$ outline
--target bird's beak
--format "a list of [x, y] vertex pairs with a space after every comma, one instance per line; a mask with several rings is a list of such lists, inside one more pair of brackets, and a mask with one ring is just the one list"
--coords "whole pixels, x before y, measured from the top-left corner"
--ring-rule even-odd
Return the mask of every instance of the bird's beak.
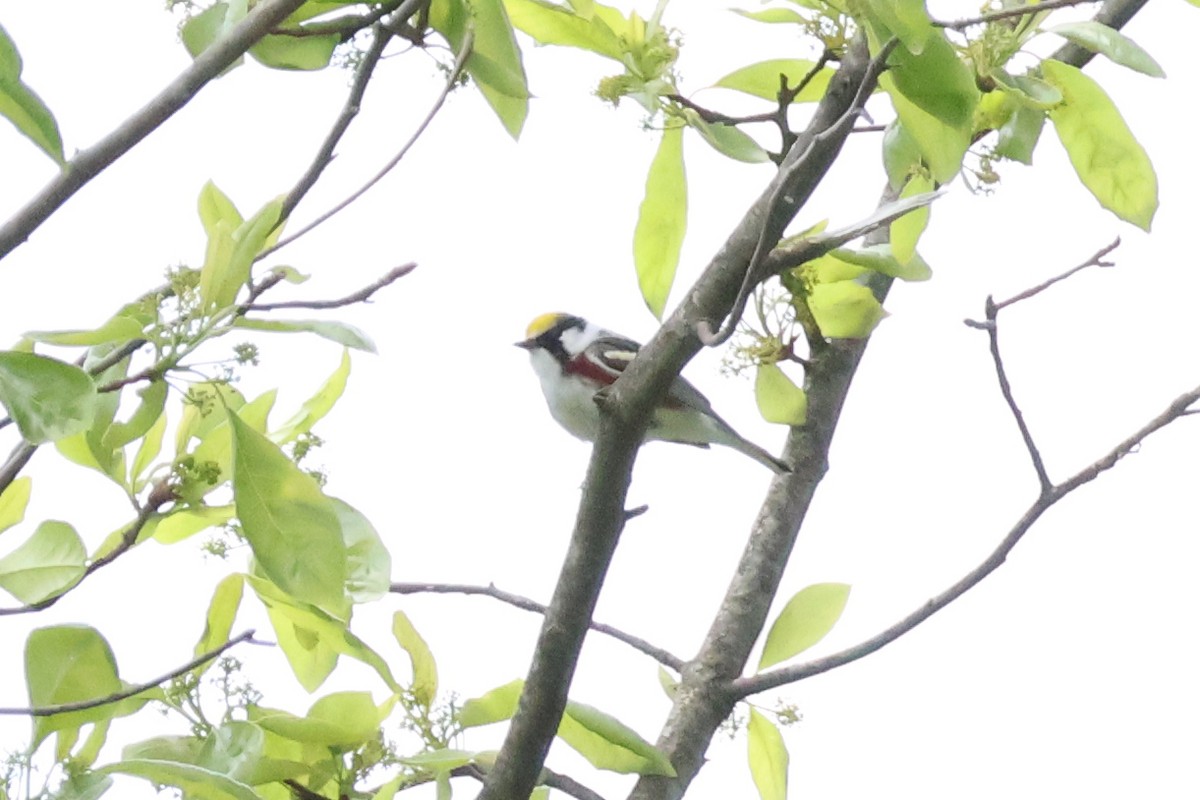
[[515, 346], [527, 350], [534, 350], [538, 345], [536, 339], [527, 339], [522, 341], [514, 343]]

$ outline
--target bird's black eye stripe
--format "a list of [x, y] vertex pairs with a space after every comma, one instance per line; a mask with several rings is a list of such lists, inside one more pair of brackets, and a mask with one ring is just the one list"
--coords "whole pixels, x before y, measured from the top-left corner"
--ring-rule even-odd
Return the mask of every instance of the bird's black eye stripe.
[[562, 335], [566, 330], [574, 328], [581, 330], [586, 326], [585, 320], [576, 316], [565, 316], [553, 326], [536, 337], [539, 344], [560, 362], [565, 364], [570, 358], [562, 343]]

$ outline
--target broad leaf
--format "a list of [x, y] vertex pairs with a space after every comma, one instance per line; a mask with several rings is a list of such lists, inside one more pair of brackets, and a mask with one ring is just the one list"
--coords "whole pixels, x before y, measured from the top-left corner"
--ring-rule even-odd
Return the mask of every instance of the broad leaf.
[[557, 733], [559, 737], [588, 760], [594, 767], [624, 774], [660, 775], [674, 777], [676, 773], [667, 757], [633, 730], [613, 717], [593, 707], [569, 700]]
[[379, 724], [390, 714], [395, 702], [394, 697], [377, 706], [368, 692], [347, 691], [330, 694], [317, 700], [310, 708], [305, 717], [298, 717], [286, 712], [259, 707], [254, 721], [265, 730], [303, 743], [342, 750], [351, 750], [378, 736]]
[[0, 533], [23, 521], [25, 513], [31, 494], [32, 478], [28, 476], [24, 476], [14, 479], [0, 494]]
[[682, 127], [665, 129], [647, 175], [644, 198], [640, 206], [634, 237], [634, 258], [639, 286], [644, 300], [656, 318], [661, 318], [675, 276], [687, 223], [687, 187], [682, 148]]
[[209, 528], [222, 525], [232, 519], [236, 512], [236, 507], [231, 504], [222, 506], [200, 506], [188, 508], [180, 508], [160, 517], [152, 518], [146, 527], [146, 535], [163, 544], [171, 544], [181, 541]]
[[527, 34], [540, 44], [569, 46], [590, 51], [620, 62], [625, 51], [620, 38], [599, 14], [583, 15], [570, 8], [539, 0], [504, 0], [504, 5], [513, 26]]
[[58, 521], [42, 522], [29, 539], [12, 552], [0, 559], [0, 587], [28, 606], [33, 605], [62, 593], [75, 584], [84, 575], [86, 564], [86, 551], [82, 541], [73, 527], [67, 523]]
[[[717, 81], [714, 86], [738, 91], [777, 103], [783, 82], [792, 91], [816, 68], [816, 62], [802, 59], [771, 59], [746, 66], [726, 75]], [[824, 96], [835, 70], [823, 66], [795, 97], [792, 102], [816, 102]]]
[[770, 8], [758, 11], [750, 11], [736, 8], [731, 10], [735, 13], [748, 19], [768, 24], [806, 24], [807, 20], [796, 11], [785, 8]]
[[[43, 708], [104, 698], [120, 691], [123, 685], [117, 674], [116, 662], [109, 645], [95, 629], [79, 625], [62, 625], [36, 629], [30, 633], [25, 646], [25, 671], [29, 702], [32, 707]], [[109, 704], [83, 710], [33, 718], [33, 734], [32, 747], [36, 748], [48, 735], [56, 731], [72, 731], [85, 724], [111, 718], [119, 713], [133, 711], [122, 704]]]
[[784, 740], [777, 727], [761, 713], [751, 707], [747, 728], [748, 748], [748, 763], [754, 783], [762, 800], [786, 800], [787, 792], [789, 756]]
[[345, 587], [346, 595], [355, 603], [363, 603], [377, 600], [385, 596], [390, 588], [391, 556], [378, 533], [366, 517], [347, 503], [337, 498], [329, 498], [340, 525], [347, 558], [347, 575]]
[[1157, 178], [1150, 160], [1103, 89], [1079, 69], [1061, 62], [1047, 60], [1042, 63], [1043, 76], [1063, 93], [1064, 103], [1048, 113], [1080, 179], [1101, 204], [1119, 217], [1148, 231], [1158, 206]]
[[250, 427], [235, 414], [229, 414], [233, 448], [233, 489], [238, 518], [258, 565], [273, 582], [286, 592], [323, 608], [338, 609], [343, 603], [347, 570], [346, 548], [336, 512], [313, 478], [298, 467], [273, 443]]
[[1045, 112], [1024, 106], [1019, 106], [998, 130], [998, 137], [995, 154], [1026, 164], [1032, 164], [1032, 157], [1047, 117]]
[[880, 304], [868, 287], [851, 280], [845, 280], [834, 283], [815, 285], [807, 298], [808, 306], [823, 335], [830, 338], [866, 338], [886, 315]]
[[447, 748], [425, 752], [412, 756], [397, 759], [403, 764], [422, 770], [439, 773], [448, 771], [473, 762], [476, 754], [471, 751]]
[[925, 0], [868, 0], [868, 8], [873, 15], [889, 29], [890, 33], [896, 36], [907, 51], [915, 55], [922, 55], [928, 41], [936, 35], [930, 17], [925, 8]]
[[[907, 264], [916, 254], [916, 246], [928, 223], [930, 212], [930, 205], [925, 205], [910, 212], [891, 223], [889, 237], [892, 256], [901, 264]], [[915, 174], [908, 180], [900, 194], [900, 198], [906, 198], [932, 191], [934, 187], [932, 181], [924, 174]]]
[[[231, 574], [222, 580], [215, 589], [206, 614], [205, 628], [194, 649], [194, 655], [198, 657], [224, 645], [229, 639], [243, 593], [244, 583], [243, 575]], [[194, 669], [191, 674], [198, 678], [215, 662], [210, 662]]]
[[96, 772], [103, 775], [124, 774], [146, 779], [156, 786], [166, 785], [182, 790], [183, 796], [200, 800], [261, 800], [261, 796], [249, 786], [218, 772], [198, 766], [176, 762], [140, 759], [120, 761], [100, 768]]
[[90, 346], [108, 343], [123, 344], [134, 339], [140, 338], [143, 333], [143, 325], [141, 321], [130, 316], [118, 315], [110, 319], [98, 328], [90, 330], [33, 331], [24, 333], [23, 337], [32, 341], [62, 346]]
[[241, 328], [274, 332], [310, 332], [348, 347], [374, 353], [376, 349], [372, 340], [364, 333], [354, 326], [336, 321], [320, 320], [296, 320], [254, 319], [242, 317], [235, 322], [235, 326]]
[[1153, 77], [1165, 78], [1165, 73], [1152, 56], [1135, 42], [1117, 30], [1094, 20], [1087, 20], [1056, 25], [1045, 30], [1054, 33], [1083, 48], [1104, 55], [1115, 63]]
[[438, 684], [437, 666], [433, 655], [425, 641], [416, 630], [406, 615], [401, 611], [396, 611], [393, 618], [392, 631], [398, 642], [408, 655], [412, 670], [412, 691], [418, 702], [430, 708], [436, 696]]
[[207, 237], [211, 238], [219, 223], [223, 221], [230, 230], [237, 229], [244, 221], [243, 217], [229, 198], [210, 180], [203, 186], [198, 199], [198, 212]]
[[796, 426], [805, 424], [807, 409], [807, 397], [804, 389], [798, 386], [775, 364], [762, 364], [757, 367], [755, 383], [755, 395], [760, 413], [766, 421], [777, 424]]
[[52, 358], [24, 352], [0, 351], [0, 401], [14, 421], [23, 438], [33, 444], [57, 441], [87, 430], [93, 425], [98, 407], [96, 384], [88, 373], [77, 367]]
[[762, 163], [770, 161], [770, 156], [754, 139], [735, 126], [718, 123], [707, 123], [694, 110], [688, 109], [684, 112], [690, 127], [697, 131], [714, 149], [730, 158], [746, 163]]
[[54, 116], [40, 98], [20, 78], [23, 66], [15, 44], [1, 25], [0, 27], [0, 115], [8, 119], [20, 133], [29, 139], [58, 164], [64, 164], [63, 144]]
[[899, 191], [920, 167], [922, 162], [922, 153], [916, 141], [897, 119], [890, 122], [884, 133], [882, 153], [883, 161], [889, 184], [894, 190]]
[[892, 53], [888, 74], [891, 86], [886, 87], [891, 94], [898, 92], [920, 109], [953, 128], [962, 129], [970, 127], [979, 96], [973, 70], [960, 59], [954, 48], [941, 32], [928, 37], [919, 56], [900, 48]]
[[951, 125], [921, 108], [896, 88], [890, 74], [886, 73], [880, 77], [880, 86], [888, 92], [901, 124], [912, 138], [929, 168], [934, 179], [939, 183], [947, 183], [958, 174], [964, 156], [971, 142], [972, 128], [970, 124], [959, 126]]
[[518, 700], [524, 684], [523, 680], [518, 679], [496, 688], [479, 697], [470, 699], [463, 704], [459, 714], [459, 721], [463, 728], [476, 727], [508, 719], [515, 713]]
[[128, 421], [111, 423], [101, 438], [102, 445], [108, 449], [119, 448], [143, 436], [162, 418], [167, 396], [168, 386], [164, 380], [158, 379], [136, 391], [140, 398], [139, 404]]
[[785, 606], [768, 632], [758, 667], [760, 671], [793, 657], [819, 642], [834, 626], [840, 617], [848, 599], [850, 588], [849, 584], [833, 583], [823, 583], [809, 586], [794, 595]]
[[350, 370], [351, 363], [348, 350], [343, 352], [340, 364], [315, 394], [305, 402], [293, 417], [280, 428], [270, 433], [271, 440], [279, 444], [283, 444], [293, 441], [301, 435], [311, 430], [314, 425], [330, 411], [344, 391]]
[[335, 49], [340, 42], [340, 35], [323, 35], [294, 36], [284, 35], [266, 35], [248, 50], [250, 55], [265, 66], [278, 69], [311, 71], [323, 69], [328, 66]]

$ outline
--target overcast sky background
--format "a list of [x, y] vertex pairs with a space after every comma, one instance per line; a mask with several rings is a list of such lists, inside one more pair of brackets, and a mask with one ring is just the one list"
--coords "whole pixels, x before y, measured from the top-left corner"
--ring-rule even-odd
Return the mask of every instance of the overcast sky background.
[[[356, 354], [348, 393], [316, 431], [329, 442], [315, 457], [329, 472], [328, 491], [363, 510], [390, 544], [395, 580], [483, 583], [546, 601], [565, 550], [589, 450], [552, 423], [524, 353], [511, 348], [533, 315], [565, 309], [644, 341], [656, 326], [637, 294], [629, 242], [655, 141], [630, 103], [615, 112], [589, 94], [613, 66], [591, 55], [527, 46], [525, 63], [535, 97], [521, 143], [511, 142], [475, 90], [457, 92], [400, 169], [350, 210], [270, 259], [314, 275], [289, 298], [337, 298], [411, 259], [420, 267], [366, 306], [337, 313], [374, 336], [380, 355]], [[958, 182], [936, 208], [920, 249], [935, 271], [930, 283], [897, 286], [850, 395], [821, 490], [796, 548], [778, 604], [813, 581], [847, 581], [855, 587], [842, 622], [809, 656], [832, 652], [871, 636], [953, 582], [989, 552], [1035, 496], [1036, 480], [996, 387], [985, 335], [961, 323], [981, 314], [986, 294], [1006, 297], [1078, 263], [1119, 234], [1118, 269], [1087, 272], [1000, 317], [1009, 376], [1057, 480], [1094, 460], [1200, 380], [1194, 300], [1200, 290], [1194, 243], [1193, 34], [1200, 12], [1181, 0], [1159, 0], [1125, 30], [1159, 59], [1169, 80], [1154, 80], [1097, 60], [1088, 70], [1110, 93], [1158, 168], [1161, 204], [1151, 237], [1114, 219], [1081, 188], [1048, 126], [1032, 170], [1006, 164], [994, 196], [973, 196]], [[909, 635], [868, 659], [756, 700], [794, 702], [805, 719], [787, 730], [793, 796], [819, 798], [1196, 797], [1200, 691], [1197, 687], [1197, 423], [1184, 419], [1044, 517], [997, 575]], [[23, 330], [92, 327], [159, 280], [168, 265], [201, 263], [204, 245], [194, 200], [211, 178], [247, 213], [290, 187], [310, 159], [345, 97], [347, 73], [285, 74], [249, 65], [222, 78], [67, 205], [4, 263], [0, 342], [13, 342]], [[651, 508], [627, 528], [596, 616], [688, 658], [695, 650], [721, 597], [769, 477], [762, 467], [735, 453], [650, 444], [640, 456], [629, 501]], [[121, 8], [75, 1], [8, 4], [0, 20], [25, 57], [25, 79], [55, 111], [69, 151], [92, 145], [187, 65], [172, 18], [154, 2]], [[176, 546], [141, 546], [42, 615], [5, 619], [0, 706], [25, 704], [20, 649], [30, 627], [71, 621], [95, 624], [113, 644], [124, 680], [139, 682], [189, 660], [214, 582], [243, 563], [201, 557], [199, 537]], [[403, 671], [388, 619], [402, 607], [433, 646], [445, 688], [467, 698], [524, 675], [540, 619], [481, 598], [403, 597], [358, 610], [354, 629]], [[418, 52], [385, 61], [333, 166], [293, 218], [303, 224], [363, 182], [410, 134], [441, 86], [433, 61]], [[688, 136], [689, 226], [677, 287], [689, 285], [770, 176], [770, 167], [731, 163]], [[786, 30], [744, 22], [716, 4], [675, 4], [666, 19], [686, 35], [680, 69], [689, 94], [749, 61], [804, 55]], [[92, 546], [131, 515], [118, 490], [44, 447], [33, 462], [34, 496], [25, 525], [4, 535], [6, 552], [45, 518], [70, 520]], [[590, 636], [571, 697], [611, 711], [653, 741], [669, 707], [649, 659], [602, 637]], [[339, 349], [321, 339], [265, 338], [263, 366], [242, 379], [247, 396], [281, 385], [275, 419], [284, 420], [337, 365]], [[847, 224], [871, 212], [883, 180], [877, 135], [857, 135], [797, 223]], [[785, 432], [758, 419], [750, 380], [721, 376], [721, 353], [702, 353], [685, 372], [745, 436], [778, 450]], [[0, 126], [0, 215], [7, 216], [52, 176], [53, 165], [7, 126]], [[744, 738], [716, 739], [691, 798], [751, 797]], [[293, 683], [280, 653], [240, 648], [269, 703], [302, 712], [312, 700]], [[561, 744], [548, 762], [615, 798], [632, 779], [596, 775]], [[349, 663], [324, 688], [382, 688], [370, 674]], [[28, 721], [0, 722], [0, 746], [21, 747]], [[109, 739], [116, 745], [157, 732], [118, 720]], [[941, 3], [930, 10], [942, 20], [976, 13], [976, 3]], [[703, 104], [742, 109], [741, 100], [717, 89], [695, 96]], [[272, 636], [251, 598], [238, 625]], [[470, 732], [467, 748], [495, 747], [502, 729]], [[869, 106], [880, 123], [891, 116], [882, 96]]]

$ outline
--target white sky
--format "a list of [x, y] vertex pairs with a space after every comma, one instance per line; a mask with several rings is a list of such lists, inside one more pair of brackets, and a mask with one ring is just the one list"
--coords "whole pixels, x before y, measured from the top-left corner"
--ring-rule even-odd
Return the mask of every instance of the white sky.
[[[409, 259], [421, 266], [368, 306], [339, 313], [375, 336], [380, 356], [357, 355], [348, 394], [320, 428], [330, 491], [367, 513], [392, 548], [395, 579], [484, 583], [546, 601], [565, 548], [589, 451], [552, 424], [524, 355], [510, 347], [535, 313], [566, 309], [643, 340], [655, 329], [636, 292], [630, 255], [632, 227], [656, 137], [640, 129], [637, 110], [612, 111], [588, 94], [610, 65], [588, 55], [527, 47], [526, 64], [535, 100], [520, 144], [510, 142], [475, 91], [458, 92], [402, 167], [350, 211], [280, 253], [278, 260], [315, 275], [294, 297], [339, 297]], [[1187, 42], [1200, 12], [1179, 0], [1152, 4], [1126, 31], [1158, 58], [1170, 78], [1160, 82], [1096, 61], [1088, 71], [1106, 87], [1158, 167], [1161, 205], [1151, 237], [1114, 220], [1079, 185], [1048, 127], [1033, 170], [1008, 165], [994, 197], [970, 196], [959, 183], [937, 206], [921, 249], [936, 273], [931, 283], [897, 286], [853, 388], [831, 456], [831, 467], [790, 564], [779, 603], [810, 582], [838, 580], [855, 586], [843, 621], [810, 655], [832, 652], [869, 636], [943, 589], [985, 556], [1034, 496], [1036, 482], [995, 385], [984, 334], [961, 325], [991, 292], [1002, 298], [1076, 264], [1119, 234], [1118, 269], [1090, 272], [1001, 316], [1003, 344], [1015, 389], [1056, 479], [1092, 461], [1199, 380], [1193, 300], [1200, 288], [1192, 236], [1195, 174], [1187, 90], [1197, 75]], [[1196, 423], [1186, 419], [1046, 516], [994, 577], [913, 633], [864, 661], [779, 692], [805, 715], [787, 731], [794, 797], [1195, 797], [1198, 791], [1197, 582]], [[194, 198], [210, 177], [246, 211], [291, 187], [342, 103], [346, 73], [280, 74], [249, 65], [223, 78], [77, 197], [4, 263], [0, 342], [27, 330], [94, 326], [178, 263], [199, 264], [204, 248]], [[722, 594], [769, 475], [739, 454], [651, 444], [641, 455], [630, 500], [652, 508], [628, 527], [596, 616], [687, 657], [693, 653]], [[151, 3], [121, 10], [84, 2], [46, 2], [5, 7], [2, 22], [25, 56], [25, 77], [56, 113], [69, 150], [93, 144], [187, 64], [170, 16]], [[71, 621], [94, 623], [112, 642], [125, 680], [142, 681], [188, 659], [214, 582], [241, 564], [202, 560], [197, 541], [137, 549], [37, 619], [5, 619], [0, 706], [25, 703], [19, 649], [29, 626]], [[524, 674], [539, 619], [480, 598], [401, 597], [359, 610], [355, 630], [401, 666], [387, 620], [404, 608], [435, 650], [444, 686], [467, 698]], [[439, 88], [430, 59], [416, 53], [386, 61], [334, 166], [294, 216], [302, 224], [359, 184], [405, 140]], [[678, 283], [688, 285], [768, 178], [770, 168], [729, 163], [689, 137], [690, 226]], [[745, 23], [721, 8], [679, 3], [666, 18], [686, 34], [681, 70], [690, 93], [750, 60], [800, 55], [786, 32]], [[668, 708], [650, 660], [599, 636], [590, 637], [571, 696], [612, 712], [653, 740]], [[68, 519], [92, 546], [129, 516], [118, 491], [47, 450], [34, 460], [34, 500], [25, 526], [4, 536], [10, 549], [42, 518]], [[882, 182], [876, 136], [857, 136], [799, 221], [848, 223], [870, 211]], [[243, 380], [247, 395], [279, 384], [281, 420], [337, 365], [338, 348], [318, 339], [266, 340], [264, 367]], [[703, 353], [686, 373], [742, 433], [774, 450], [785, 434], [756, 418], [750, 382], [719, 375], [720, 353]], [[0, 214], [6, 216], [52, 175], [52, 165], [6, 126], [0, 126]], [[752, 797], [742, 740], [715, 740], [691, 798]], [[270, 703], [301, 711], [312, 701], [290, 681], [279, 653], [242, 649]], [[616, 798], [631, 779], [596, 775], [558, 744], [549, 763]], [[325, 688], [380, 687], [352, 664]], [[21, 746], [25, 721], [0, 723], [0, 745]], [[944, 19], [975, 13], [975, 3], [945, 3], [934, 11]], [[114, 743], [155, 733], [118, 721]], [[468, 748], [494, 747], [500, 731], [470, 734]], [[696, 98], [715, 106], [736, 101], [715, 90]], [[271, 636], [256, 611], [244, 621]], [[738, 35], [774, 37], [739, 47]]]

